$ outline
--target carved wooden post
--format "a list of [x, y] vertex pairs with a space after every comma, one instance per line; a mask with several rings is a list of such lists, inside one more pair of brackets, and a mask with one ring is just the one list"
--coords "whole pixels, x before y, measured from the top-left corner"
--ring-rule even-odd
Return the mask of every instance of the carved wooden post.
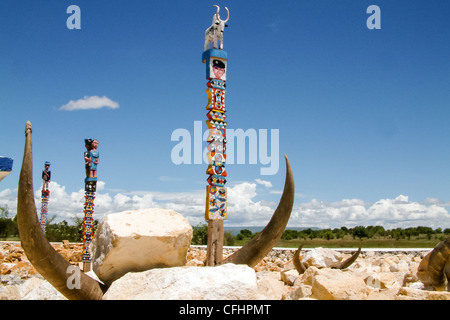
[[89, 247], [93, 238], [93, 223], [94, 203], [97, 180], [97, 166], [99, 162], [99, 153], [97, 150], [99, 140], [85, 139], [85, 143], [86, 151], [84, 155], [86, 173], [85, 184], [85, 197], [83, 227], [83, 271], [88, 272], [92, 270], [91, 261], [90, 249]]
[[223, 231], [223, 220], [209, 220], [208, 225], [207, 253], [206, 266], [213, 266], [218, 264], [222, 261], [223, 257], [223, 240], [224, 236]]
[[[227, 53], [222, 50], [223, 40], [222, 36], [226, 21], [228, 21], [229, 13], [225, 21], [219, 19], [219, 7], [217, 6], [217, 12], [214, 16], [212, 26], [206, 30], [205, 37], [205, 50], [202, 56], [202, 62], [206, 64], [206, 71], [208, 103], [206, 109], [208, 110], [206, 122], [209, 130], [207, 152], [209, 164], [206, 172], [209, 176], [207, 180], [205, 218], [208, 222], [207, 258], [206, 265], [213, 266], [220, 263], [223, 258], [223, 220], [227, 218], [227, 190], [224, 186], [226, 182], [225, 178], [227, 175], [225, 168], [226, 156], [226, 133], [225, 96], [227, 61]], [[208, 49], [211, 43], [212, 43], [212, 49]]]
[[48, 204], [50, 195], [50, 191], [48, 188], [49, 183], [51, 179], [51, 171], [49, 170], [50, 166], [50, 162], [46, 161], [44, 165], [44, 169], [45, 168], [42, 172], [42, 176], [43, 184], [41, 191], [41, 211], [40, 222], [41, 228], [44, 234], [45, 236], [46, 234], [46, 226], [48, 210]]

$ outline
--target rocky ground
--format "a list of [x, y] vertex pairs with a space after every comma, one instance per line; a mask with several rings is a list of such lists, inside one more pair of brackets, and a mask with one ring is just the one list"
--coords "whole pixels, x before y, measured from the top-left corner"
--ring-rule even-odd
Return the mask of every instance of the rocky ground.
[[[437, 292], [424, 287], [417, 277], [417, 267], [422, 259], [430, 250], [408, 250], [390, 251], [364, 250], [354, 264], [344, 270], [333, 269], [333, 265], [351, 256], [351, 250], [334, 250], [317, 248], [313, 250], [306, 250], [302, 252], [302, 260], [310, 266], [304, 274], [299, 276], [293, 265], [292, 260], [295, 249], [273, 249], [255, 268], [258, 290], [251, 298], [258, 299], [287, 300], [308, 299], [331, 300], [450, 300], [450, 292]], [[31, 265], [18, 242], [0, 242], [0, 300], [40, 300], [47, 299], [51, 300], [64, 299]], [[82, 255], [82, 245], [65, 242], [52, 244], [55, 249], [68, 261], [73, 264], [80, 264]], [[206, 257], [206, 248], [192, 246], [188, 252], [187, 258], [189, 266], [204, 266], [203, 262]], [[224, 248], [224, 256], [228, 256], [236, 249], [232, 248]]]

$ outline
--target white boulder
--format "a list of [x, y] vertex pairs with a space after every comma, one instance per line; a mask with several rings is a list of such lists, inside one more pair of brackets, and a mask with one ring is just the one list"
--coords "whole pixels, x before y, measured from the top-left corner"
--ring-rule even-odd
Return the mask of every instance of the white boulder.
[[199, 267], [189, 266], [169, 268], [160, 268], [137, 273], [128, 273], [113, 283], [105, 294], [103, 298], [107, 300], [231, 300], [252, 299], [257, 288], [257, 284], [255, 270], [245, 265], [225, 264], [212, 267]]
[[182, 266], [186, 264], [188, 251], [193, 233], [191, 225], [181, 214], [171, 210], [155, 208], [108, 214], [100, 224], [95, 233], [92, 245], [92, 257], [93, 269], [101, 281], [108, 285], [128, 272], [136, 272], [148, 270], [153, 268]]
[[32, 277], [24, 283], [24, 284], [19, 290], [22, 296], [20, 300], [68, 300], [64, 296], [47, 281], [36, 277]]
[[329, 268], [338, 267], [343, 259], [344, 258], [343, 254], [335, 250], [319, 247], [306, 252], [302, 260], [302, 262], [308, 266], [314, 266], [318, 268]]
[[322, 300], [362, 300], [369, 294], [369, 290], [366, 285], [366, 284], [362, 278], [350, 272], [334, 269], [323, 268], [325, 269], [319, 269], [316, 275], [315, 275], [311, 290], [312, 291], [311, 298]]

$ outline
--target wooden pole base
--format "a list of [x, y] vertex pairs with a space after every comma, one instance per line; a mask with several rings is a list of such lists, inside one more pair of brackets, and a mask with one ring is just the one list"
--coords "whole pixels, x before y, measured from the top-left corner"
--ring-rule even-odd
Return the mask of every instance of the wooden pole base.
[[90, 262], [83, 262], [83, 271], [84, 273], [88, 272], [92, 270], [92, 263]]
[[207, 247], [207, 251], [206, 266], [214, 266], [221, 263], [223, 259], [223, 241], [224, 237], [223, 226], [223, 220], [208, 220], [208, 232]]

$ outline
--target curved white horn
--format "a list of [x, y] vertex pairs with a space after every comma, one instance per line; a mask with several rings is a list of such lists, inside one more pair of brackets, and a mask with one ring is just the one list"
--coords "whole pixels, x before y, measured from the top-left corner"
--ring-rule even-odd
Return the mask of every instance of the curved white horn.
[[246, 264], [251, 267], [253, 267], [259, 263], [270, 251], [277, 244], [283, 233], [289, 220], [293, 206], [295, 194], [294, 178], [289, 161], [285, 154], [286, 166], [286, 176], [284, 189], [279, 204], [267, 226], [250, 241], [240, 249], [225, 259], [222, 263]]
[[18, 189], [17, 212], [17, 219], [21, 244], [29, 260], [42, 276], [68, 299], [93, 300], [102, 299], [103, 293], [99, 283], [87, 275], [80, 271], [80, 287], [72, 289], [68, 287], [67, 282], [71, 274], [67, 272], [69, 266], [71, 266], [50, 244], [44, 235], [41, 228], [37, 217], [33, 191], [32, 152], [32, 129], [31, 124], [28, 120], [26, 124], [25, 134], [26, 138], [23, 161], [20, 176]]
[[221, 20], [220, 19], [219, 12], [220, 11], [220, 7], [217, 5], [213, 5], [213, 7], [217, 7], [217, 12], [216, 13], [217, 19]]
[[225, 7], [225, 8], [227, 12], [227, 16], [226, 20], [222, 21], [225, 23], [228, 22], [229, 18], [229, 11], [227, 7]]

